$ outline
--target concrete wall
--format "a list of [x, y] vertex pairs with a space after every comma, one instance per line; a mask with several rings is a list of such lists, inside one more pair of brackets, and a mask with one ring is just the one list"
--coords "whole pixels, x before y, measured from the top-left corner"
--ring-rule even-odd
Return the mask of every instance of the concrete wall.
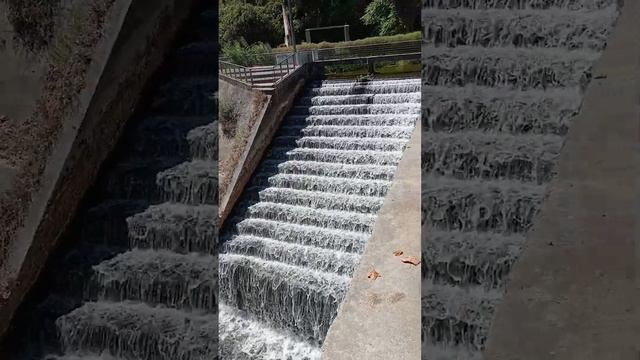
[[116, 1], [108, 16], [103, 36], [96, 48], [86, 78], [86, 86], [79, 96], [78, 103], [65, 119], [56, 141], [47, 159], [40, 188], [33, 195], [23, 223], [11, 244], [9, 262], [2, 264], [1, 272], [4, 282], [0, 299], [0, 336], [4, 333], [15, 310], [36, 280], [56, 242], [73, 216], [86, 189], [93, 183], [100, 165], [114, 146], [123, 127], [135, 108], [147, 81], [162, 62], [171, 45], [178, 29], [193, 7], [195, 0], [166, 0], [151, 2], [139, 0]]
[[[421, 148], [421, 129], [419, 121], [397, 169], [392, 186], [378, 215], [373, 232], [352, 279], [350, 287], [324, 343], [322, 360], [348, 360], [352, 359], [385, 360], [389, 359], [408, 360], [419, 360], [421, 356], [421, 267], [403, 263], [392, 253], [397, 250], [403, 251], [402, 257], [409, 256], [421, 257], [421, 170], [420, 166]], [[367, 279], [367, 273], [372, 270], [378, 271], [382, 276], [375, 280]]]
[[41, 79], [46, 69], [42, 57], [34, 54], [29, 54], [24, 50], [20, 49], [20, 45], [15, 42], [16, 33], [8, 18], [9, 9], [6, 4], [0, 3], [0, 95], [0, 116], [5, 116], [9, 118], [27, 118], [33, 110], [36, 102], [42, 91], [42, 83]]
[[640, 359], [640, 232], [640, 74], [640, 2], [626, 1], [603, 56], [594, 68], [595, 77], [586, 92], [582, 111], [574, 120], [558, 164], [559, 174], [550, 186], [550, 194], [545, 201], [537, 222], [528, 236], [527, 246], [514, 267], [504, 300], [498, 308], [491, 330], [485, 353], [486, 360], [543, 360], [547, 359], [570, 360]]
[[226, 104], [234, 108], [238, 117], [234, 127], [236, 132], [233, 134], [227, 134], [224, 130], [224, 126], [221, 118], [219, 115], [219, 157], [218, 161], [219, 165], [219, 182], [220, 194], [224, 193], [229, 185], [231, 178], [248, 140], [254, 126], [258, 123], [271, 96], [259, 90], [253, 90], [249, 87], [240, 85], [242, 83], [231, 82], [224, 78], [220, 78], [218, 99], [220, 104]]
[[[27, 119], [36, 107], [36, 102], [42, 92], [43, 83], [42, 78], [46, 69], [46, 65], [41, 56], [30, 54], [20, 48], [20, 44], [16, 43], [15, 39], [17, 35], [8, 17], [9, 9], [7, 5], [0, 2], [0, 95], [0, 135], [4, 130], [1, 124], [11, 119]], [[16, 167], [7, 160], [2, 158], [0, 150], [0, 194], [10, 189], [17, 171]]]
[[[255, 125], [253, 126], [243, 153], [239, 160], [235, 165], [229, 184], [220, 194], [219, 209], [222, 224], [233, 208], [258, 165], [259, 165], [284, 117], [292, 106], [297, 95], [303, 88], [307, 80], [314, 75], [314, 68], [306, 63], [294, 73], [286, 78], [269, 96], [264, 107], [259, 115]], [[241, 86], [225, 82], [221, 80], [221, 86]], [[226, 156], [221, 153], [221, 157]]]

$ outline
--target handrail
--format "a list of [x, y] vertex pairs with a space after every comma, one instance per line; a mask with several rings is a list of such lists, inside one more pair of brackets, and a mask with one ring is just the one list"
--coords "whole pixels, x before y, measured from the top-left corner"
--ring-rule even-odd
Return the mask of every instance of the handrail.
[[262, 74], [271, 72], [274, 76], [271, 80], [273, 85], [280, 83], [282, 79], [292, 72], [296, 67], [294, 59], [295, 54], [291, 54], [284, 57], [274, 65], [255, 67], [248, 67], [232, 63], [227, 61], [219, 60], [219, 69], [220, 74], [227, 76], [252, 87], [258, 82], [257, 78], [262, 72]]
[[254, 82], [253, 72], [252, 68], [240, 65], [225, 61], [219, 60], [219, 72], [222, 74], [230, 77], [245, 83], [249, 85], [249, 86], [253, 86]]
[[315, 49], [313, 52], [313, 61], [335, 60], [358, 57], [366, 57], [384, 55], [406, 54], [407, 53], [421, 52], [422, 40], [412, 40], [408, 41], [402, 41], [390, 43], [384, 43], [360, 45]]
[[268, 84], [275, 87], [286, 77], [299, 66], [294, 57], [306, 53], [310, 55], [307, 59], [311, 58], [315, 62], [331, 62], [344, 60], [349, 61], [355, 59], [369, 59], [382, 56], [394, 56], [413, 55], [421, 52], [422, 40], [406, 40], [395, 42], [342, 46], [312, 49], [306, 49], [297, 53], [275, 52], [262, 55], [274, 57], [281, 56], [285, 57], [275, 62], [275, 65], [269, 65], [249, 67], [232, 63], [223, 58], [219, 60], [219, 74], [241, 82], [251, 87], [256, 87], [261, 81], [265, 85], [265, 78], [269, 78]]
[[[278, 82], [280, 79], [287, 75], [290, 71], [290, 69], [295, 68], [295, 63], [293, 60], [294, 55], [292, 54], [287, 56], [276, 64], [279, 70], [279, 74], [280, 76], [274, 83]], [[284, 65], [284, 70], [283, 68]]]

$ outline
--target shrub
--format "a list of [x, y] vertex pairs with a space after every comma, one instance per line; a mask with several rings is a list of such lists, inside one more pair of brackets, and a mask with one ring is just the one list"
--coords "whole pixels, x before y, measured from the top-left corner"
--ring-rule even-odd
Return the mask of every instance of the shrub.
[[237, 104], [233, 101], [229, 101], [225, 99], [220, 99], [219, 104], [219, 119], [221, 126], [223, 132], [225, 136], [230, 137], [234, 137], [235, 135], [237, 124], [240, 114]]
[[[421, 40], [421, 32], [419, 31], [407, 33], [385, 36], [378, 36], [355, 40], [347, 42], [338, 42], [334, 43], [330, 42], [310, 43], [303, 43], [297, 46], [297, 50], [300, 51], [318, 49], [322, 49], [337, 48], [355, 46], [378, 44], [407, 41], [417, 41]], [[274, 51], [279, 52], [291, 52], [293, 49], [289, 47], [279, 47]]]
[[220, 6], [219, 31], [220, 43], [224, 46], [234, 41], [238, 41], [242, 39], [246, 39], [250, 42], [263, 42], [271, 44], [281, 43], [284, 38], [284, 30], [282, 24], [281, 2], [271, 0], [260, 4], [248, 2], [228, 1], [223, 2]]
[[378, 34], [382, 36], [387, 35], [392, 35], [400, 33], [406, 30], [399, 16], [394, 2], [390, 0], [374, 0], [365, 8], [365, 13], [361, 18], [361, 19], [365, 25], [373, 26], [376, 30]]
[[248, 45], [244, 39], [239, 40], [241, 41], [234, 41], [223, 47], [222, 52], [224, 58], [233, 63], [245, 66], [262, 65], [269, 65], [274, 63], [274, 58], [271, 54], [272, 50], [268, 44], [264, 43], [256, 43]]

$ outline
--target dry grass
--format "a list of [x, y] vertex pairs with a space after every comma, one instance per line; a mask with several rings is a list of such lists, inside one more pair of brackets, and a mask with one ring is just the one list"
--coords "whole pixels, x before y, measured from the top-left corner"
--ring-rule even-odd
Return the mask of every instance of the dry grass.
[[36, 52], [46, 48], [49, 44], [53, 37], [56, 17], [60, 10], [60, 0], [1, 0], [5, 5], [6, 16], [13, 27], [15, 32], [15, 41], [24, 49], [30, 52]]
[[[239, 128], [236, 132], [232, 142], [232, 148], [231, 153], [224, 161], [220, 162], [219, 169], [219, 189], [220, 199], [224, 198], [229, 187], [233, 174], [238, 166], [241, 157], [244, 153], [251, 133], [258, 120], [261, 111], [264, 107], [268, 99], [265, 95], [258, 95], [253, 98], [251, 109], [252, 107], [252, 112], [246, 126]], [[223, 155], [221, 158], [225, 158]]]
[[[41, 38], [34, 39], [26, 38], [29, 43], [48, 43], [48, 68], [45, 76], [42, 96], [37, 102], [35, 111], [28, 119], [21, 121], [10, 119], [0, 123], [0, 158], [6, 159], [18, 172], [13, 190], [5, 193], [0, 198], [0, 225], [4, 228], [0, 235], [0, 267], [5, 263], [9, 248], [18, 228], [22, 225], [34, 193], [40, 188], [43, 172], [52, 147], [56, 141], [63, 123], [73, 111], [78, 95], [85, 86], [86, 75], [95, 47], [101, 38], [106, 14], [116, 0], [93, 0], [90, 4], [72, 13], [72, 17], [63, 23], [50, 40], [46, 40], [49, 33], [43, 33]], [[29, 34], [35, 36], [42, 31], [37, 26]], [[23, 4], [22, 0], [11, 0]]]
[[235, 136], [237, 128], [238, 121], [240, 117], [240, 111], [238, 108], [238, 103], [233, 100], [227, 99], [222, 99], [219, 102], [219, 118], [221, 130], [225, 137], [229, 138]]

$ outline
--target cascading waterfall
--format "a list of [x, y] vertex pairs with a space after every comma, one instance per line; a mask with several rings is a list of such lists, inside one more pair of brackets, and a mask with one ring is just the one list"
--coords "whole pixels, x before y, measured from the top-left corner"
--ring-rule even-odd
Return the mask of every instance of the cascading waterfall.
[[423, 360], [464, 360], [481, 359], [493, 315], [503, 295], [505, 283], [542, 202], [571, 120], [579, 112], [583, 90], [591, 78], [590, 70], [602, 51], [618, 13], [617, 0], [423, 0], [422, 157], [423, 184], [422, 215], [423, 282], [422, 317]]
[[78, 240], [73, 242], [70, 249], [54, 256], [56, 260], [49, 271], [55, 279], [55, 283], [42, 285], [48, 293], [44, 301], [33, 306], [34, 318], [23, 336], [29, 342], [14, 360], [217, 360], [218, 305], [216, 253], [218, 249], [217, 202], [217, 130], [215, 95], [218, 80], [216, 73], [217, 8], [210, 8], [200, 15], [200, 26], [195, 32], [197, 43], [179, 47], [172, 60], [167, 83], [156, 90], [144, 114], [131, 120], [111, 164], [102, 170], [94, 191], [98, 195], [81, 210], [76, 221]]
[[225, 359], [245, 360], [319, 359], [321, 345], [338, 310], [371, 232], [378, 212], [392, 183], [394, 173], [420, 114], [420, 79], [395, 79], [362, 82], [344, 81], [326, 81], [313, 83], [298, 100], [276, 135], [265, 159], [248, 185], [242, 198], [232, 213], [224, 233], [220, 258], [220, 356]]

